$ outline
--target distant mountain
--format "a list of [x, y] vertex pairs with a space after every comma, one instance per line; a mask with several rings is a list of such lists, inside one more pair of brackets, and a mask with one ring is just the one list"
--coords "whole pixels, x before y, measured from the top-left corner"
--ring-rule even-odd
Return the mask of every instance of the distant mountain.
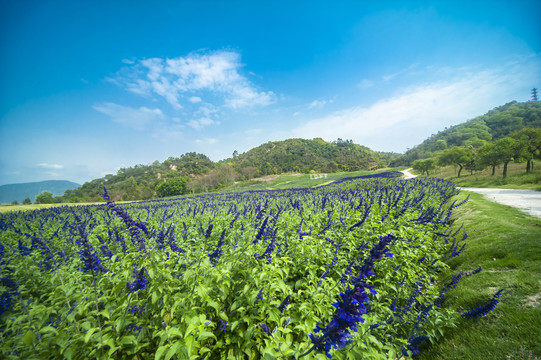
[[74, 189], [80, 187], [80, 185], [74, 182], [63, 180], [49, 180], [47, 181], [13, 184], [0, 185], [0, 203], [9, 204], [16, 200], [21, 204], [25, 198], [30, 198], [33, 203], [37, 195], [43, 191], [49, 191], [55, 196], [63, 195], [66, 190]]

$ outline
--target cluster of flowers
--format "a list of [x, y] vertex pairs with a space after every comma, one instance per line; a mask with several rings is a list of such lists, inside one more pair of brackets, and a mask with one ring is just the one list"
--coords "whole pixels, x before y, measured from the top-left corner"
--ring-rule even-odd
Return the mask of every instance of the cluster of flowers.
[[351, 331], [357, 332], [357, 323], [364, 322], [363, 316], [367, 311], [365, 304], [370, 300], [367, 291], [368, 289], [373, 296], [376, 292], [373, 285], [368, 285], [364, 279], [375, 274], [373, 271], [375, 261], [381, 259], [384, 255], [390, 257], [394, 255], [386, 247], [396, 240], [396, 236], [391, 234], [381, 237], [379, 243], [374, 245], [370, 251], [370, 256], [366, 259], [360, 269], [359, 275], [350, 279], [353, 287], [341, 293], [340, 298], [337, 302], [333, 304], [337, 309], [331, 321], [326, 327], [322, 328], [318, 325], [313, 332], [322, 332], [323, 334], [319, 336], [308, 334], [314, 346], [306, 354], [313, 350], [325, 352], [328, 358], [331, 358], [330, 350], [333, 348], [342, 348], [346, 346], [351, 336]]

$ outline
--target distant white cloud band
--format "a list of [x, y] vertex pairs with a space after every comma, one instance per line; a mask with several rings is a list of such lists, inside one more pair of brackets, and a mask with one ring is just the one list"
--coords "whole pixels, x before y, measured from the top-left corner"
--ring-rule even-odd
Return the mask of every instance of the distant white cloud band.
[[58, 164], [51, 164], [45, 163], [41, 163], [36, 165], [41, 168], [57, 170], [65, 168], [63, 167], [65, 166]]
[[250, 81], [239, 73], [241, 67], [240, 54], [230, 51], [218, 51], [207, 54], [190, 54], [185, 57], [179, 57], [170, 59], [154, 58], [145, 59], [123, 69], [116, 80], [130, 91], [138, 94], [150, 96], [155, 95], [162, 97], [176, 109], [184, 108], [180, 101], [186, 94], [188, 102], [195, 103], [200, 102], [204, 97], [204, 92], [209, 92], [221, 96], [225, 99], [225, 105], [233, 109], [255, 106], [265, 106], [275, 102], [275, 96], [273, 92], [258, 91]]
[[92, 107], [97, 111], [107, 115], [112, 118], [112, 120], [118, 123], [138, 130], [142, 130], [155, 123], [163, 119], [164, 115], [160, 109], [156, 108], [152, 109], [145, 107], [135, 108], [124, 106], [109, 102], [101, 104], [95, 105]]

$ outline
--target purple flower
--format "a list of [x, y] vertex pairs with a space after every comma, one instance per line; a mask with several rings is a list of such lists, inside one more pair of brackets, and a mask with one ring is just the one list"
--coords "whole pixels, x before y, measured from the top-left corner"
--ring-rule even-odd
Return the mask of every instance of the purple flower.
[[147, 271], [145, 267], [143, 266], [140, 270], [136, 276], [135, 280], [131, 283], [127, 283], [127, 285], [128, 293], [132, 293], [146, 288], [147, 284], [147, 280], [146, 275]]
[[219, 320], [220, 324], [220, 329], [222, 332], [226, 332], [226, 329], [227, 321], [221, 319]]
[[290, 302], [290, 295], [288, 295], [282, 302], [279, 306], [278, 309], [280, 310], [281, 314], [289, 304]]
[[499, 302], [500, 295], [503, 290], [504, 289], [502, 289], [497, 292], [487, 304], [482, 305], [475, 309], [466, 312], [461, 315], [462, 317], [469, 318], [483, 317], [493, 310]]

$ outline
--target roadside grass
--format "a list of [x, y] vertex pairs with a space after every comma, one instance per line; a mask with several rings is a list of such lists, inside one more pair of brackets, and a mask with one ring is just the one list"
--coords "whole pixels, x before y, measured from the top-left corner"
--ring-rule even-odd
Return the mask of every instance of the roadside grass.
[[[482, 359], [541, 359], [541, 219], [530, 216], [516, 209], [488, 201], [479, 194], [463, 191], [456, 197], [460, 201], [470, 194], [470, 201], [456, 209], [453, 218], [454, 224], [458, 229], [463, 223], [468, 235], [465, 251], [459, 256], [448, 261], [450, 268], [444, 279], [450, 279], [451, 275], [476, 269], [481, 266], [483, 270], [478, 274], [468, 277], [463, 277], [457, 287], [448, 293], [446, 301], [462, 312], [473, 309], [490, 301], [492, 297], [498, 290], [503, 289], [499, 304], [487, 316], [477, 319], [460, 319], [457, 327], [449, 330], [435, 344], [426, 346], [416, 358], [425, 360], [443, 359], [447, 360]], [[449, 280], [441, 282], [446, 284]]]
[[533, 172], [526, 173], [524, 164], [513, 163], [508, 165], [508, 174], [506, 179], [502, 177], [503, 166], [497, 167], [494, 177], [491, 175], [492, 171], [490, 167], [482, 171], [477, 171], [472, 174], [466, 170], [462, 171], [460, 178], [457, 177], [458, 170], [451, 166], [444, 167], [431, 172], [430, 176], [452, 180], [457, 186], [464, 187], [499, 188], [525, 189], [541, 191], [541, 169], [537, 163]]

